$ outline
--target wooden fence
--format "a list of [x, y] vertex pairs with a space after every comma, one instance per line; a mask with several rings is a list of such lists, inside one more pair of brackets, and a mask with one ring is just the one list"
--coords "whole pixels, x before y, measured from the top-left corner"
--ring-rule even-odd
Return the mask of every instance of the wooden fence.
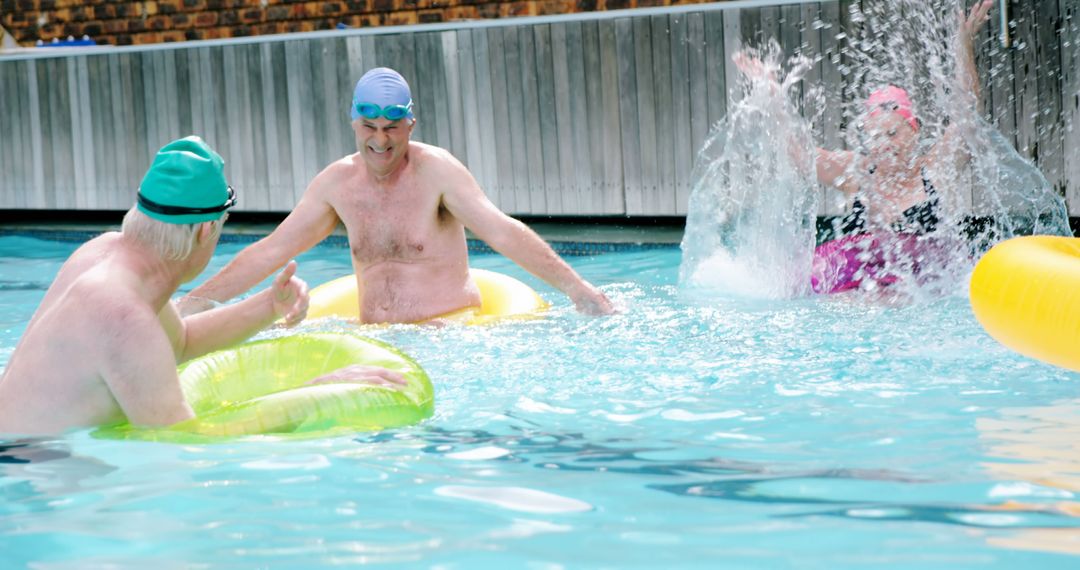
[[[157, 148], [180, 135], [200, 134], [226, 157], [229, 179], [240, 191], [243, 211], [289, 211], [313, 176], [328, 163], [355, 150], [347, 113], [353, 84], [366, 69], [380, 65], [398, 68], [412, 85], [418, 121], [413, 138], [448, 148], [471, 169], [494, 202], [508, 213], [540, 215], [685, 215], [693, 160], [713, 124], [724, 115], [735, 75], [729, 57], [740, 44], [775, 37], [787, 52], [820, 55], [808, 79], [838, 94], [844, 81], [845, 47], [851, 36], [850, 0], [801, 3], [728, 2], [687, 7], [401, 28], [389, 28], [74, 52], [69, 55], [31, 53], [0, 57], [0, 209], [123, 210], [131, 205], [135, 188]], [[988, 27], [979, 61], [987, 91], [986, 111], [1026, 156], [1032, 157], [1069, 201], [1073, 213], [1080, 209], [1080, 0], [1013, 1], [1012, 49], [997, 48], [998, 23]], [[821, 143], [842, 146], [840, 105], [831, 105], [817, 126]]]

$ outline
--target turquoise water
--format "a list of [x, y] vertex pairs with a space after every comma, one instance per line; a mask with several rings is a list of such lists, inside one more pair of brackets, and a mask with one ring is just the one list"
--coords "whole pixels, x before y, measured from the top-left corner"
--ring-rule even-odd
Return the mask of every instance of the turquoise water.
[[[371, 336], [396, 344], [424, 365], [436, 385], [437, 414], [423, 426], [312, 441], [249, 441], [193, 446], [94, 440], [84, 431], [17, 450], [29, 463], [0, 462], [0, 567], [50, 568], [306, 568], [367, 563], [413, 568], [776, 567], [825, 568], [1075, 568], [1080, 544], [1080, 481], [1080, 377], [1013, 355], [981, 332], [962, 296], [909, 306], [882, 306], [859, 296], [760, 302], [689, 295], [676, 288], [680, 252], [672, 249], [569, 258], [578, 271], [605, 290], [625, 311], [616, 317], [596, 319], [576, 315], [567, 300], [497, 255], [473, 255], [473, 266], [510, 273], [537, 287], [555, 306], [548, 319], [484, 328], [433, 329], [405, 326], [370, 330]], [[24, 326], [61, 263], [77, 244], [0, 236], [0, 362], [5, 364]], [[314, 285], [349, 271], [346, 249], [321, 247], [299, 258], [301, 275]], [[210, 269], [218, 269], [242, 246], [223, 243]]]

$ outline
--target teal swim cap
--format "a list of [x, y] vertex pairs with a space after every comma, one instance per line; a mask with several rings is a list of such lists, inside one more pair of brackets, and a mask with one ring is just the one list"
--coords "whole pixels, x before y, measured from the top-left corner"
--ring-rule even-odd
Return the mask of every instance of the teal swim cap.
[[235, 194], [224, 178], [224, 160], [198, 136], [190, 136], [168, 143], [159, 150], [140, 185], [137, 198], [137, 208], [144, 214], [159, 221], [175, 224], [189, 224], [216, 220], [222, 217], [225, 211], [236, 203]]

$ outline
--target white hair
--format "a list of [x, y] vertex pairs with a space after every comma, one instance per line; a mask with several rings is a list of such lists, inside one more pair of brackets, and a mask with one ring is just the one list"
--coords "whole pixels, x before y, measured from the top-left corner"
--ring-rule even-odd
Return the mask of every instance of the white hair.
[[[165, 259], [174, 260], [186, 259], [192, 253], [199, 228], [204, 222], [200, 222], [189, 224], [175, 224], [163, 222], [152, 218], [139, 211], [137, 207], [132, 207], [124, 216], [121, 230], [124, 235], [150, 248]], [[212, 238], [219, 235], [226, 217], [222, 217], [210, 222], [213, 226]]]

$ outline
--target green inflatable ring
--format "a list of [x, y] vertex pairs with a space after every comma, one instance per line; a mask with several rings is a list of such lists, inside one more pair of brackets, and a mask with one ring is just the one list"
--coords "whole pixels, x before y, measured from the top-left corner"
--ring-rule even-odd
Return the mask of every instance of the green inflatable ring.
[[[191, 361], [180, 367], [179, 374], [183, 393], [196, 414], [195, 418], [164, 428], [141, 428], [125, 423], [100, 428], [94, 432], [94, 437], [180, 442], [205, 442], [254, 435], [302, 437], [319, 437], [346, 432], [369, 431], [415, 424], [431, 416], [434, 408], [433, 388], [424, 370], [412, 359], [386, 343], [346, 333], [312, 333], [258, 341], [210, 354]], [[351, 383], [304, 384], [325, 373], [353, 364], [377, 365], [403, 373], [409, 385], [401, 390]]]

